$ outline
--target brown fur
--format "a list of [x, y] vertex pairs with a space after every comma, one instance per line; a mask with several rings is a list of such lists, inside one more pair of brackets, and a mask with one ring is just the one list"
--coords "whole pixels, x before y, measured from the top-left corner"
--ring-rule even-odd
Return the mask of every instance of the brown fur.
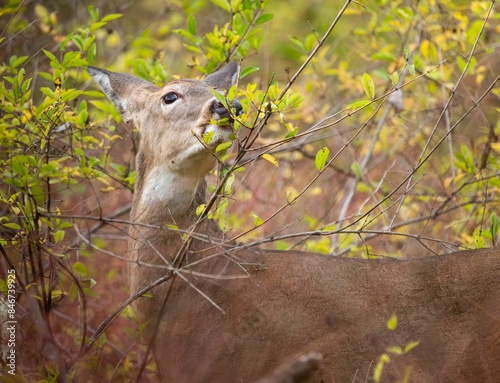
[[[308, 382], [371, 382], [374, 367], [388, 346], [404, 347], [415, 340], [421, 343], [404, 356], [389, 354], [392, 361], [383, 368], [382, 381], [393, 382], [404, 378], [407, 366], [411, 368], [410, 382], [499, 382], [500, 377], [500, 252], [498, 248], [461, 252], [409, 261], [389, 260], [374, 261], [336, 258], [296, 252], [239, 251], [214, 245], [222, 235], [205, 221], [197, 231], [206, 235], [205, 240], [195, 240], [189, 250], [181, 275], [155, 288], [151, 297], [141, 297], [134, 305], [140, 320], [154, 323], [169, 286], [174, 283], [156, 335], [154, 354], [164, 381], [177, 383], [216, 382], [251, 382], [272, 371], [290, 358], [312, 351], [322, 352], [325, 366], [309, 378]], [[207, 86], [228, 88], [236, 69], [233, 63], [203, 82], [190, 80], [174, 81], [161, 89], [127, 75], [117, 74], [95, 68], [88, 70], [126, 118], [134, 122], [141, 132], [141, 142], [137, 159], [137, 181], [131, 219], [138, 224], [130, 229], [129, 249], [130, 255], [129, 286], [132, 293], [164, 275], [183, 242], [182, 233], [167, 229], [165, 224], [174, 224], [187, 231], [198, 221], [193, 211], [204, 201], [204, 177], [214, 164], [213, 155], [199, 143], [199, 138], [211, 118], [209, 105], [214, 99]], [[179, 93], [182, 101], [167, 109], [161, 103], [161, 96], [172, 89]], [[216, 127], [218, 141], [210, 144], [208, 150], [229, 135], [227, 127]], [[395, 331], [387, 330], [387, 321], [395, 312], [399, 323]]]

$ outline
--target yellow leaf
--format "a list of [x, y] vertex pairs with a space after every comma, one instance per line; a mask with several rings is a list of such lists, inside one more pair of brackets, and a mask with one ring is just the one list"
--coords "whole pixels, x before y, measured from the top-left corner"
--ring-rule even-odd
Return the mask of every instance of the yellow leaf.
[[362, 77], [362, 84], [366, 94], [369, 98], [373, 99], [375, 96], [375, 86], [373, 81], [370, 75], [366, 73], [364, 73]]
[[206, 206], [206, 204], [203, 204], [199, 205], [196, 209], [196, 216], [200, 216], [205, 210]]
[[254, 217], [254, 224], [256, 227], [261, 226], [264, 222], [264, 220], [263, 220], [255, 214], [252, 213], [251, 215]]
[[279, 167], [279, 164], [275, 157], [267, 153], [266, 153], [262, 155], [262, 158], [266, 160], [271, 163], [277, 167]]
[[429, 53], [430, 43], [428, 40], [425, 40], [421, 43], [420, 50], [424, 58], [428, 58], [429, 57]]
[[387, 324], [388, 329], [391, 330], [395, 330], [397, 326], [397, 317], [395, 313], [394, 312], [388, 321]]

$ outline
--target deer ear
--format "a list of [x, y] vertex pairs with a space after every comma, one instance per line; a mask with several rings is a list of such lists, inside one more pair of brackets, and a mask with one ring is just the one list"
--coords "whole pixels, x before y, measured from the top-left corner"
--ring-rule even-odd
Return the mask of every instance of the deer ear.
[[104, 69], [91, 66], [88, 66], [87, 70], [94, 80], [99, 86], [107, 97], [115, 106], [126, 121], [130, 120], [130, 116], [133, 111], [129, 109], [129, 105], [136, 105], [136, 101], [132, 102], [129, 102], [132, 97], [136, 96], [144, 91], [157, 91], [159, 88], [153, 84], [134, 76], [128, 74], [111, 72]]
[[224, 67], [222, 69], [207, 76], [204, 81], [207, 84], [215, 88], [224, 90], [228, 90], [236, 81], [238, 73], [238, 64], [235, 62], [230, 62]]

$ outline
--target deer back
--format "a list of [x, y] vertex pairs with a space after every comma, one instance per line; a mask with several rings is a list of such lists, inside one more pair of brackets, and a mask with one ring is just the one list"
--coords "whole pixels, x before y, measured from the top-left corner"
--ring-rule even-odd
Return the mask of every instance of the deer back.
[[[402, 381], [409, 367], [412, 382], [494, 382], [500, 375], [500, 367], [497, 362], [500, 349], [500, 254], [499, 249], [484, 249], [410, 261], [390, 260], [358, 260], [327, 257], [315, 254], [256, 251], [234, 254], [223, 275], [234, 278], [217, 280], [198, 278], [190, 282], [212, 299], [213, 304], [189, 288], [176, 290], [157, 337], [157, 359], [161, 361], [166, 382], [215, 382], [254, 381], [286, 361], [313, 351], [320, 352], [324, 358], [324, 366], [308, 382], [369, 382], [379, 358], [391, 347], [403, 349], [414, 342], [420, 343], [405, 355], [390, 354], [391, 362], [384, 369], [382, 382]], [[399, 324], [393, 332], [387, 328], [387, 321], [395, 313]]]

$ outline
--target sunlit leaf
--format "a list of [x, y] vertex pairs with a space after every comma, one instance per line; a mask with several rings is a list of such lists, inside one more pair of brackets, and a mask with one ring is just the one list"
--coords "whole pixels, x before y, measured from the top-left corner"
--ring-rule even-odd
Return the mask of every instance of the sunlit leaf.
[[2, 224], [2, 226], [15, 230], [20, 230], [21, 228], [22, 227], [18, 224], [13, 222], [8, 222], [10, 223], [6, 223]]
[[232, 146], [232, 142], [223, 142], [217, 146], [215, 150], [216, 152], [220, 152], [226, 149], [227, 149]]
[[499, 225], [499, 218], [494, 213], [491, 218], [491, 222], [490, 231], [492, 235], [492, 237], [496, 237], [498, 233]]
[[395, 330], [397, 327], [398, 322], [397, 317], [395, 313], [393, 313], [387, 322], [387, 328], [390, 330]]
[[124, 14], [116, 13], [112, 13], [114, 14], [109, 14], [105, 16], [102, 18], [101, 22], [106, 22], [110, 21], [115, 20], [122, 17], [123, 15]]
[[367, 100], [359, 100], [352, 103], [347, 107], [352, 110], [356, 110], [362, 108], [367, 105], [371, 103], [373, 101]]
[[262, 219], [255, 214], [252, 213], [251, 215], [254, 217], [254, 221], [253, 222], [256, 227], [261, 225], [265, 222]]
[[391, 79], [393, 85], [396, 86], [398, 84], [399, 80], [399, 73], [396, 71], [394, 72], [390, 75], [390, 79]]
[[191, 13], [188, 17], [187, 24], [188, 22], [188, 28], [189, 32], [193, 35], [196, 35], [197, 26], [196, 25], [196, 21], [193, 15]]
[[243, 78], [250, 74], [255, 72], [259, 70], [259, 67], [251, 66], [249, 67], [247, 67], [241, 71], [240, 78]]
[[196, 216], [200, 216], [205, 210], [207, 205], [205, 204], [200, 204], [196, 209]]
[[262, 155], [262, 158], [266, 160], [271, 163], [277, 167], [279, 167], [279, 164], [275, 157], [267, 153], [266, 153]]
[[258, 17], [256, 21], [255, 20], [255, 25], [258, 25], [269, 21], [273, 19], [273, 14], [267, 13], [269, 14], [264, 14]]
[[211, 141], [215, 133], [214, 131], [210, 131], [203, 133], [202, 139], [205, 144], [209, 144]]
[[320, 171], [325, 167], [330, 151], [327, 147], [324, 147], [318, 151], [315, 158], [315, 164], [318, 170]]
[[387, 348], [386, 351], [396, 355], [403, 355], [404, 353], [402, 348], [398, 346], [391, 346]]
[[229, 2], [226, 0], [211, 0], [215, 5], [221, 8], [227, 12], [231, 12], [231, 8]]
[[228, 107], [228, 103], [226, 98], [223, 94], [216, 90], [211, 88], [209, 88], [210, 91], [218, 101], [222, 103], [226, 108]]
[[385, 364], [390, 362], [390, 356], [385, 353], [380, 356], [380, 357], [378, 362], [374, 369], [373, 375], [373, 379], [376, 383], [380, 382], [383, 370]]
[[406, 354], [416, 347], [420, 344], [420, 341], [412, 341], [405, 346], [404, 350], [404, 354]]
[[375, 86], [373, 81], [370, 75], [366, 73], [364, 73], [362, 77], [362, 84], [365, 92], [368, 97], [372, 99], [375, 97]]
[[50, 52], [47, 50], [43, 49], [44, 54], [52, 61], [56, 61], [56, 62], [58, 61], [56, 57]]

